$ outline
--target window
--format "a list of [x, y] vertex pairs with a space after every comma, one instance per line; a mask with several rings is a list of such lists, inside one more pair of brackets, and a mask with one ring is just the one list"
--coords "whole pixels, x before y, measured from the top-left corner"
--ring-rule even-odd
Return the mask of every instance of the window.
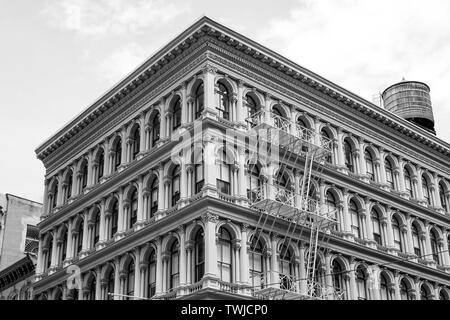
[[114, 270], [111, 268], [106, 278], [107, 282], [107, 289], [106, 296], [106, 300], [113, 300], [114, 298], [114, 291], [115, 279]]
[[334, 196], [331, 192], [327, 192], [326, 197], [326, 201], [325, 206], [326, 204], [326, 212], [331, 213], [329, 212], [334, 212], [334, 218], [338, 223], [334, 225], [333, 226], [334, 230], [340, 230], [340, 224], [338, 212], [338, 208], [337, 203]]
[[140, 127], [138, 126], [136, 126], [133, 132], [132, 137], [131, 151], [132, 151], [131, 157], [131, 161], [135, 160], [137, 156], [140, 151]]
[[50, 268], [51, 266], [52, 260], [51, 262], [52, 257], [53, 245], [53, 237], [51, 236], [49, 236], [48, 241], [48, 248], [46, 258], [46, 270]]
[[385, 275], [382, 272], [380, 275], [380, 296], [381, 300], [392, 300], [391, 292], [390, 291], [388, 286], [388, 282]]
[[218, 168], [218, 172], [219, 174], [217, 180], [217, 188], [219, 192], [226, 194], [230, 194], [231, 192], [230, 184], [231, 178], [230, 171], [230, 166], [227, 162], [227, 158], [226, 151], [222, 150], [219, 155], [219, 158], [217, 162]]
[[421, 299], [419, 300], [432, 300], [432, 297], [427, 289], [423, 284], [421, 287], [420, 293]]
[[196, 162], [194, 168], [195, 168], [194, 172], [195, 176], [195, 187], [194, 185], [195, 194], [200, 193], [204, 185], [204, 167], [203, 148], [201, 151], [201, 158], [200, 163]]
[[287, 246], [283, 244], [280, 249], [279, 271], [280, 275], [280, 288], [286, 290], [295, 290], [294, 275], [295, 277], [294, 268], [294, 262], [293, 260], [294, 256], [291, 249], [287, 247]]
[[277, 105], [272, 108], [272, 113], [274, 124], [276, 127], [284, 131], [287, 131], [288, 129], [286, 120], [283, 116], [283, 114], [278, 105]]
[[71, 169], [70, 172], [68, 174], [66, 181], [66, 187], [65, 200], [67, 203], [67, 201], [72, 195], [72, 191], [73, 177], [73, 173]]
[[61, 262], [65, 261], [65, 260], [67, 256], [67, 246], [68, 236], [68, 232], [66, 229], [64, 232], [62, 241], [61, 246]]
[[96, 182], [98, 183], [100, 180], [104, 175], [104, 164], [105, 158], [103, 148], [102, 150], [101, 148], [100, 153], [98, 156], [98, 160], [97, 177]]
[[430, 238], [432, 254], [433, 259], [436, 263], [437, 264], [441, 264], [439, 252], [440, 252], [438, 241], [439, 238], [437, 233], [435, 229], [432, 229], [430, 233]]
[[340, 263], [336, 260], [334, 260], [332, 266], [332, 279], [333, 285], [337, 293], [341, 293], [346, 291], [345, 288], [345, 283], [343, 269]]
[[55, 181], [52, 191], [52, 195], [50, 199], [51, 199], [50, 202], [51, 200], [50, 206], [52, 209], [56, 207], [57, 204], [58, 194], [59, 185], [58, 187], [58, 182], [56, 179], [56, 183]]
[[232, 282], [232, 247], [231, 236], [229, 232], [222, 226], [219, 231], [219, 243], [217, 248], [218, 250], [218, 264], [219, 276], [222, 281], [227, 282]]
[[156, 292], [156, 258], [154, 250], [150, 255], [149, 257], [148, 272], [148, 298], [150, 298], [154, 296]]
[[420, 243], [418, 228], [417, 228], [416, 224], [413, 223], [411, 228], [412, 230], [413, 246], [415, 255], [416, 255], [419, 257], [423, 256], [422, 255]]
[[275, 189], [276, 194], [275, 199], [280, 202], [292, 204], [293, 196], [291, 183], [288, 174], [281, 169], [279, 170], [278, 170], [277, 174], [274, 179]]
[[198, 119], [201, 115], [201, 114], [204, 109], [204, 88], [203, 81], [197, 88], [195, 92], [195, 119]]
[[399, 225], [398, 219], [394, 216], [392, 219], [392, 224], [394, 245], [397, 250], [404, 252], [403, 249], [401, 234], [400, 223]]
[[443, 182], [439, 183], [439, 199], [441, 199], [441, 204], [443, 209], [448, 212], [447, 201], [445, 195], [445, 191], [443, 183], [441, 183]]
[[358, 208], [356, 204], [352, 199], [349, 203], [349, 210], [351, 221], [351, 227], [353, 235], [358, 238], [362, 238], [362, 234], [360, 226], [360, 217], [358, 212]]
[[129, 226], [127, 227], [131, 228], [133, 227], [137, 220], [138, 202], [138, 194], [136, 189], [134, 189], [131, 195], [130, 200], [130, 209]]
[[174, 104], [173, 109], [173, 115], [172, 122], [173, 120], [172, 126], [173, 124], [173, 130], [175, 130], [180, 127], [181, 123], [181, 114], [182, 110], [181, 103], [181, 99], [178, 97]]
[[150, 192], [150, 202], [149, 200], [150, 206], [150, 217], [151, 219], [158, 210], [159, 182], [158, 178], [155, 177], [151, 185]]
[[345, 161], [345, 165], [349, 171], [350, 172], [354, 173], [355, 168], [354, 165], [354, 161], [352, 152], [352, 148], [348, 140], [344, 140], [344, 149]]
[[367, 282], [366, 283], [367, 278], [365, 273], [362, 267], [358, 267], [356, 271], [356, 280], [358, 299], [361, 300], [366, 300], [368, 299]]
[[442, 208], [447, 212], [448, 212], [448, 207], [447, 205], [445, 191], [443, 183], [439, 183], [439, 195]]
[[173, 289], [179, 286], [179, 245], [177, 241], [175, 241], [172, 245], [170, 252], [170, 278], [169, 285], [170, 285], [169, 289]]
[[[257, 164], [248, 164], [248, 171], [247, 175], [248, 181], [247, 198], [251, 201], [249, 202], [254, 202], [259, 200], [263, 200], [263, 195], [261, 194], [262, 190], [261, 188], [263, 184], [261, 180], [260, 173], [259, 165]], [[258, 199], [258, 196], [262, 198]]]
[[371, 215], [372, 224], [373, 228], [373, 235], [375, 242], [379, 245], [383, 245], [382, 233], [381, 232], [382, 229], [378, 212], [376, 210], [372, 210]]
[[375, 181], [375, 177], [374, 173], [375, 171], [373, 159], [371, 154], [366, 148], [364, 155], [365, 156], [366, 168], [367, 175], [371, 181]]
[[96, 278], [93, 276], [89, 285], [89, 289], [88, 300], [95, 300], [96, 290]]
[[204, 234], [202, 229], [199, 229], [196, 234], [195, 239], [195, 282], [197, 282], [201, 280], [204, 274], [205, 264], [205, 251]]
[[231, 101], [229, 92], [226, 86], [220, 81], [218, 83], [219, 104], [220, 105], [216, 108], [218, 111], [218, 116], [221, 118], [228, 120], [230, 119], [229, 112], [230, 114], [230, 101]]
[[385, 159], [385, 165], [386, 181], [390, 188], [390, 189], [395, 190], [394, 179], [393, 171], [391, 163], [389, 159]]
[[257, 114], [257, 104], [255, 100], [248, 94], [246, 96], [246, 105], [245, 103], [247, 113], [246, 116], [247, 127], [250, 128], [251, 128], [255, 125], [253, 117]]
[[134, 289], [135, 281], [135, 265], [133, 260], [131, 260], [128, 265], [127, 271], [126, 284], [126, 293], [127, 297], [124, 299], [129, 300], [131, 300], [134, 295], [134, 293], [135, 287]]
[[115, 201], [112, 207], [111, 222], [111, 237], [114, 237], [118, 230], [118, 217], [119, 213], [118, 202], [116, 198]]
[[262, 250], [263, 248], [261, 242], [254, 237], [252, 237], [251, 246], [253, 250], [249, 252], [250, 271], [251, 285], [255, 289], [259, 287], [262, 288], [264, 287], [264, 269], [263, 254]]
[[174, 167], [172, 177], [172, 206], [175, 206], [179, 200], [180, 198], [180, 179], [181, 169], [178, 165]]
[[83, 230], [84, 222], [82, 219], [79, 224], [78, 230], [77, 243], [77, 254], [79, 255], [81, 252], [83, 248], [83, 235], [84, 237]]
[[401, 300], [412, 300], [409, 294], [408, 293], [408, 286], [405, 280], [403, 278], [400, 283], [400, 292]]
[[321, 132], [322, 144], [329, 147], [331, 152], [327, 154], [325, 159], [326, 163], [332, 164], [333, 162], [333, 149], [332, 144], [328, 144], [327, 142], [332, 140], [326, 130], [322, 129]]
[[27, 225], [26, 236], [25, 241], [24, 252], [32, 255], [37, 256], [38, 252], [39, 242], [39, 231], [37, 226], [29, 225]]
[[159, 113], [158, 113], [153, 117], [151, 136], [152, 134], [152, 147], [155, 147], [157, 143], [160, 139], [160, 128], [161, 118]]
[[87, 187], [88, 173], [88, 164], [86, 160], [85, 160], [82, 165], [81, 168], [82, 177], [81, 178], [81, 182], [82, 190], [83, 190]]
[[428, 205], [430, 205], [432, 204], [431, 199], [431, 194], [428, 181], [425, 177], [426, 176], [422, 176], [422, 185], [423, 195], [425, 200]]
[[97, 211], [96, 215], [95, 213], [95, 218], [93, 228], [93, 241], [92, 245], [94, 249], [95, 247], [95, 246], [99, 241], [100, 222], [100, 212]]
[[405, 187], [406, 191], [411, 198], [415, 197], [414, 196], [412, 181], [410, 171], [406, 168], [404, 169]]
[[117, 139], [113, 149], [114, 155], [113, 153], [114, 161], [114, 172], [117, 172], [119, 167], [121, 164], [122, 145], [122, 141], [120, 137]]

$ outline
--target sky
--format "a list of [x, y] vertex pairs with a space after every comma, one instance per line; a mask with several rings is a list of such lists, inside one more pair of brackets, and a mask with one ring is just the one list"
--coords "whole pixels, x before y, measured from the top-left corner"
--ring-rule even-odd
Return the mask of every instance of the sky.
[[450, 94], [450, 0], [278, 0], [240, 1], [186, 0], [0, 0], [0, 119], [0, 193], [10, 193], [42, 203], [44, 187], [44, 167], [33, 150], [91, 104], [126, 75], [202, 16], [205, 15], [254, 40], [308, 69], [370, 101], [388, 86], [405, 79], [426, 82], [430, 87], [438, 138], [450, 142]]

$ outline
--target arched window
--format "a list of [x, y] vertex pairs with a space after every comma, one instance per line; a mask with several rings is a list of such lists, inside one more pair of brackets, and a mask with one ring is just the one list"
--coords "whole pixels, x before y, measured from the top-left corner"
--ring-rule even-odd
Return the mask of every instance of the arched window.
[[248, 166], [247, 179], [248, 177], [247, 187], [248, 185], [247, 192], [247, 198], [252, 202], [254, 202], [258, 200], [263, 200], [261, 199], [257, 199], [258, 197], [258, 191], [260, 192], [259, 196], [263, 196], [261, 194], [262, 190], [261, 189], [263, 183], [261, 179], [259, 165], [257, 164], [249, 164]]
[[140, 138], [141, 140], [140, 133], [140, 127], [138, 126], [136, 126], [132, 134], [131, 157], [131, 161], [135, 160], [140, 151]]
[[371, 212], [371, 216], [373, 231], [373, 235], [375, 242], [379, 245], [384, 245], [384, 240], [382, 236], [382, 229], [378, 212], [376, 210], [372, 210]]
[[100, 226], [100, 213], [98, 210], [95, 215], [93, 229], [92, 235], [93, 234], [92, 248], [95, 248], [96, 244], [99, 242]]
[[411, 227], [412, 233], [413, 243], [414, 253], [419, 257], [423, 256], [422, 255], [421, 247], [420, 243], [419, 232], [417, 227], [416, 224], [413, 223]]
[[232, 240], [230, 233], [222, 226], [219, 231], [218, 257], [218, 262], [219, 276], [222, 281], [227, 282], [232, 282], [232, 244], [231, 240]]
[[398, 220], [394, 215], [392, 219], [392, 224], [394, 245], [396, 249], [402, 252], [404, 252], [403, 247], [401, 233], [400, 225]]
[[111, 237], [114, 237], [118, 230], [118, 222], [119, 208], [117, 199], [115, 199], [112, 207], [111, 218], [110, 216], [111, 222]]
[[157, 113], [153, 118], [151, 135], [152, 137], [151, 142], [152, 140], [152, 147], [155, 147], [157, 143], [160, 139], [160, 128], [161, 118], [160, 113]]
[[96, 292], [96, 277], [94, 276], [93, 275], [89, 285], [89, 289], [88, 298], [87, 300], [95, 300]]
[[[54, 300], [58, 300], [56, 301], [62, 300], [62, 290], [60, 289], [59, 288], [54, 297]], [[29, 300], [28, 295], [31, 293], [27, 292], [26, 291], [25, 300]]]
[[326, 212], [330, 213], [333, 212], [334, 212], [334, 218], [338, 223], [334, 225], [333, 226], [334, 229], [339, 231], [340, 229], [340, 222], [338, 210], [338, 205], [336, 200], [332, 192], [327, 192], [326, 197], [325, 203], [326, 207]]
[[390, 188], [390, 189], [395, 190], [394, 177], [393, 172], [393, 168], [390, 160], [389, 159], [385, 159], [385, 165], [386, 181]]
[[247, 126], [248, 128], [252, 128], [255, 125], [253, 117], [257, 114], [258, 110], [257, 104], [255, 100], [255, 99], [252, 98], [251, 95], [247, 94], [246, 97], [246, 105], [245, 103], [247, 113], [246, 114], [246, 118]]
[[200, 161], [196, 161], [194, 166], [195, 170], [194, 169], [195, 179], [195, 187], [194, 185], [195, 194], [198, 194], [202, 189], [204, 185], [204, 151], [205, 150], [201, 149], [201, 157]]
[[106, 296], [106, 300], [113, 300], [114, 298], [114, 292], [115, 278], [114, 269], [111, 268], [106, 278], [107, 284]]
[[423, 194], [424, 198], [428, 205], [432, 205], [431, 198], [431, 193], [429, 185], [428, 180], [425, 176], [422, 176], [422, 186]]
[[275, 105], [272, 109], [272, 113], [274, 124], [276, 127], [284, 131], [287, 131], [288, 129], [286, 120], [283, 116], [283, 111], [282, 113], [281, 108], [279, 105]]
[[52, 191], [52, 195], [53, 194], [50, 200], [51, 201], [50, 206], [50, 208], [54, 209], [57, 205], [58, 193], [59, 185], [58, 187], [58, 182], [56, 179], [56, 183], [55, 181]]
[[151, 185], [150, 192], [150, 202], [149, 200], [150, 208], [150, 217], [151, 219], [158, 210], [158, 202], [159, 186], [159, 182], [158, 178], [155, 177]]
[[175, 102], [173, 106], [173, 115], [172, 122], [173, 120], [172, 126], [173, 124], [173, 130], [175, 130], [180, 127], [181, 123], [181, 116], [182, 110], [181, 103], [181, 99], [178, 97]]
[[381, 300], [392, 300], [391, 292], [390, 292], [387, 279], [385, 275], [382, 272], [380, 275], [380, 296]]
[[349, 171], [350, 172], [354, 173], [355, 171], [353, 155], [352, 149], [351, 145], [347, 139], [345, 140], [344, 141], [344, 151], [345, 161], [345, 165]]
[[69, 231], [65, 230], [62, 238], [61, 249], [61, 263], [64, 262], [67, 256], [67, 250], [68, 236], [68, 232]]
[[204, 86], [203, 82], [199, 84], [195, 92], [195, 119], [198, 119], [201, 115], [201, 114], [204, 109]]
[[[333, 286], [337, 294], [346, 292], [344, 276], [343, 269], [340, 263], [336, 260], [334, 260], [332, 266], [332, 276]], [[347, 297], [345, 294], [345, 299], [347, 299]]]
[[284, 170], [280, 169], [274, 178], [275, 190], [276, 194], [275, 195], [275, 199], [280, 202], [292, 204], [293, 198], [293, 196], [291, 182], [288, 175]]
[[[332, 140], [330, 136], [325, 129], [322, 129], [321, 132], [322, 143], [325, 145], [326, 145], [325, 142], [330, 141]], [[330, 164], [334, 163], [333, 162], [333, 149], [332, 145], [329, 145], [330, 150], [331, 152], [330, 153], [326, 155], [325, 161]]]
[[195, 237], [195, 246], [194, 244], [195, 252], [195, 282], [197, 282], [201, 280], [204, 274], [205, 264], [205, 252], [204, 233], [202, 229], [199, 229], [196, 234]]
[[430, 238], [432, 254], [433, 260], [439, 265], [441, 264], [439, 252], [440, 252], [438, 241], [439, 238], [435, 229], [432, 229], [430, 233]]
[[172, 206], [175, 206], [179, 200], [180, 198], [180, 179], [181, 169], [178, 165], [174, 167], [172, 175]]
[[265, 268], [263, 258], [263, 250], [262, 252], [263, 247], [261, 241], [257, 241], [257, 237], [252, 236], [251, 246], [252, 250], [249, 253], [249, 262], [250, 262], [249, 266], [250, 270], [251, 286], [256, 289], [257, 288], [264, 288], [264, 272]]
[[230, 105], [231, 99], [229, 91], [225, 85], [220, 81], [219, 80], [218, 84], [219, 104], [217, 108], [218, 112], [218, 116], [221, 118], [228, 120], [230, 119], [229, 112], [230, 114]]
[[358, 267], [356, 271], [356, 282], [357, 288], [358, 300], [367, 300], [368, 298], [367, 278], [367, 277], [362, 267]]
[[82, 191], [87, 187], [88, 173], [88, 165], [87, 160], [84, 160], [84, 161], [81, 167], [81, 185]]
[[443, 209], [448, 212], [447, 200], [445, 198], [445, 191], [443, 183], [441, 183], [443, 182], [439, 183], [439, 199], [441, 199], [441, 204]]
[[71, 198], [72, 194], [73, 175], [73, 174], [72, 170], [70, 170], [66, 179], [66, 187], [65, 198], [65, 202], [66, 202]]
[[51, 262], [52, 257], [53, 245], [53, 236], [50, 235], [48, 238], [47, 242], [48, 246], [46, 257], [46, 269], [45, 271], [49, 269], [51, 266], [52, 260]]
[[404, 173], [405, 187], [406, 191], [411, 198], [414, 198], [414, 195], [412, 181], [410, 172], [408, 168], [406, 168], [404, 169]]
[[408, 293], [408, 286], [405, 280], [403, 278], [400, 283], [400, 292], [401, 300], [412, 300], [409, 294]]
[[351, 227], [353, 235], [358, 238], [362, 238], [361, 226], [360, 221], [360, 217], [356, 203], [352, 200], [349, 203], [349, 210], [351, 221]]
[[129, 225], [128, 227], [132, 229], [137, 220], [138, 202], [138, 194], [136, 189], [134, 188], [130, 198], [130, 210]]
[[432, 300], [431, 294], [430, 294], [428, 289], [424, 286], [426, 285], [422, 285], [420, 290], [421, 300]]
[[77, 254], [79, 255], [81, 252], [83, 248], [83, 238], [84, 234], [83, 233], [84, 226], [84, 222], [85, 221], [81, 220], [78, 227], [77, 244]]
[[448, 212], [448, 208], [446, 200], [445, 191], [443, 183], [441, 183], [443, 182], [439, 183], [439, 194], [441, 205], [444, 210], [444, 211]]
[[134, 293], [135, 287], [134, 289], [135, 281], [135, 264], [133, 260], [130, 260], [126, 273], [126, 296], [127, 294], [126, 300], [132, 300], [134, 295]]
[[231, 194], [231, 175], [230, 170], [231, 172], [230, 165], [228, 162], [227, 156], [225, 150], [223, 150], [219, 153], [219, 157], [217, 161], [218, 171], [218, 177], [216, 182], [218, 191], [225, 194]]
[[294, 256], [291, 249], [287, 247], [287, 246], [283, 244], [280, 249], [279, 271], [280, 275], [280, 288], [286, 290], [295, 290], [294, 276], [295, 278], [294, 265]]
[[170, 252], [170, 270], [169, 289], [173, 289], [179, 286], [179, 245], [178, 241], [174, 241], [174, 242], [171, 247]]
[[117, 172], [122, 160], [122, 141], [120, 137], [118, 137], [113, 147], [113, 153], [114, 161], [113, 172]]
[[148, 266], [148, 298], [149, 298], [153, 297], [156, 293], [156, 256], [154, 251], [149, 255]]
[[371, 154], [369, 150], [366, 149], [364, 155], [365, 156], [366, 168], [367, 175], [371, 181], [375, 181], [375, 177], [374, 172], [375, 174], [375, 169], [373, 159]]
[[445, 293], [444, 289], [441, 289], [439, 293], [439, 300], [449, 300], [448, 297], [449, 296]]

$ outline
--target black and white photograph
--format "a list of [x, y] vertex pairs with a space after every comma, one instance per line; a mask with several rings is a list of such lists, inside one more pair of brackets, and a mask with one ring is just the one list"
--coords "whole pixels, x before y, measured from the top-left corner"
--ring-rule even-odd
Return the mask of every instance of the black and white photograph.
[[364, 306], [371, 301], [395, 306], [396, 300], [450, 300], [450, 0], [283, 0], [279, 1], [135, 0], [4, 0], [0, 2], [0, 202], [0, 306], [14, 303], [10, 312], [19, 312], [18, 301], [44, 309], [49, 300], [66, 300], [87, 307], [86, 300], [105, 301], [114, 310], [124, 304], [135, 304], [171, 319], [275, 319], [308, 305], [310, 311], [341, 305]]

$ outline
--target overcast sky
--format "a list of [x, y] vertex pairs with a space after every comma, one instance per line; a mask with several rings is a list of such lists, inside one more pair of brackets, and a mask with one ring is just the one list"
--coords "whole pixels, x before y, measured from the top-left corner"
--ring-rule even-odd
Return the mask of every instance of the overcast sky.
[[280, 0], [276, 1], [148, 0], [14, 0], [0, 0], [0, 91], [2, 99], [0, 103], [0, 193], [9, 193], [42, 202], [44, 181], [44, 167], [34, 154], [36, 147], [58, 130], [132, 70], [204, 14], [370, 101], [376, 93], [402, 79], [423, 81], [431, 87], [431, 95], [438, 138], [450, 142], [450, 94], [450, 0]]

